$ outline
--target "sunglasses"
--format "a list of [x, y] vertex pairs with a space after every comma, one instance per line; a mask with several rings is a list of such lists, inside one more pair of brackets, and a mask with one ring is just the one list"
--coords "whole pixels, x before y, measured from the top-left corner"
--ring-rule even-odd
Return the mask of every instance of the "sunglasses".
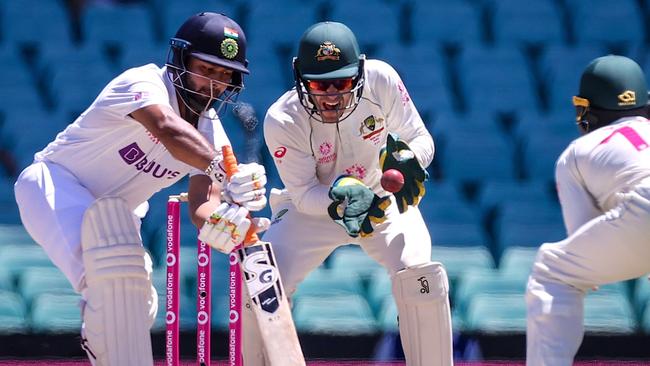
[[572, 100], [573, 104], [576, 108], [576, 121], [578, 122], [582, 121], [584, 117], [587, 113], [589, 109], [590, 105], [589, 101], [588, 99], [576, 96], [573, 96]]
[[332, 86], [339, 91], [344, 90], [351, 89], [353, 85], [354, 78], [346, 78], [342, 79], [317, 80], [311, 80], [307, 81], [307, 87], [311, 90], [320, 91], [324, 92], [328, 90], [330, 86]]

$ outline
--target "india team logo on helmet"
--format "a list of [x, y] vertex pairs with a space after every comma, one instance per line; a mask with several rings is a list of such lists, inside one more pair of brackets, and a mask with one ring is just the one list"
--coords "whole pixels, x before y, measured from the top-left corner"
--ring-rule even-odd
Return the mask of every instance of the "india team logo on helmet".
[[237, 41], [231, 38], [225, 38], [221, 43], [220, 50], [224, 57], [228, 59], [232, 59], [236, 57], [238, 53], [239, 49], [237, 42]]
[[337, 48], [335, 44], [330, 41], [326, 41], [322, 43], [317, 51], [316, 58], [318, 61], [329, 60], [339, 60], [341, 52], [341, 49]]

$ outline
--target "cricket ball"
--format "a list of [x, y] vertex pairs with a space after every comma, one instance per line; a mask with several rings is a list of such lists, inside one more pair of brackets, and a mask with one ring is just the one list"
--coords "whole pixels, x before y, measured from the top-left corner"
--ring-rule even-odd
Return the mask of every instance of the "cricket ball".
[[404, 178], [403, 174], [399, 171], [395, 169], [390, 169], [385, 171], [382, 175], [380, 182], [383, 189], [389, 192], [393, 193], [397, 192], [401, 190], [404, 184]]

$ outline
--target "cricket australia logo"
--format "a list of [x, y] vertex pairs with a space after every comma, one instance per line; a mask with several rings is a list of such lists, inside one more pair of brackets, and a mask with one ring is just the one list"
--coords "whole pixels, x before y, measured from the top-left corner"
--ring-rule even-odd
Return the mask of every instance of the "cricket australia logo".
[[385, 130], [383, 124], [385, 119], [371, 115], [364, 119], [359, 128], [359, 135], [365, 140], [369, 140], [375, 144], [379, 143], [381, 139], [380, 140], [381, 132]]
[[331, 60], [335, 60], [335, 61], [339, 60], [341, 51], [337, 48], [335, 44], [330, 41], [326, 41], [322, 43], [317, 51], [316, 58], [318, 61]]

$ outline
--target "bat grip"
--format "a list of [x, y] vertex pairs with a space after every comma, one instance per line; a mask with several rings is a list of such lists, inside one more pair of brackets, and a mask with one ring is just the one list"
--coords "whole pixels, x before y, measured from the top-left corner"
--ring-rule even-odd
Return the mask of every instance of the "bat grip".
[[[226, 173], [228, 179], [230, 179], [233, 174], [237, 173], [238, 169], [237, 168], [238, 163], [231, 146], [229, 145], [223, 145], [222, 150], [223, 162]], [[251, 219], [251, 225], [243, 241], [244, 245], [255, 243], [259, 241], [259, 239], [255, 231], [255, 227], [252, 222], [252, 218], [249, 213], [248, 218]]]

